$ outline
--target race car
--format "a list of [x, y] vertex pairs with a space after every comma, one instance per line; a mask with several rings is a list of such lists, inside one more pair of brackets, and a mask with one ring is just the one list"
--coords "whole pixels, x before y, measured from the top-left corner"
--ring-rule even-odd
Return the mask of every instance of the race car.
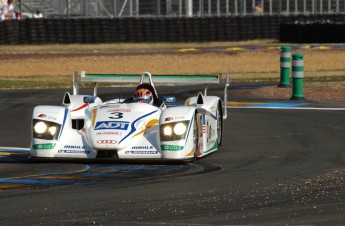
[[[112, 158], [116, 159], [155, 160], [163, 159], [170, 160], [194, 161], [217, 150], [222, 143], [222, 136], [223, 120], [227, 118], [226, 102], [227, 98], [227, 88], [230, 83], [229, 76], [213, 75], [151, 75], [148, 71], [141, 75], [127, 74], [86, 74], [85, 71], [73, 72], [73, 94], [65, 93], [61, 106], [36, 106], [33, 111], [32, 124], [32, 136], [30, 148], [31, 157], [38, 158]], [[97, 95], [97, 83], [109, 83], [107, 82], [125, 84], [138, 83], [137, 93], [149, 94], [148, 98], [152, 103], [147, 103], [135, 97], [124, 99], [115, 99], [103, 101]], [[170, 96], [159, 98], [155, 88], [157, 83], [172, 84], [205, 84], [204, 95], [200, 92], [195, 96], [189, 98], [182, 104], [176, 102], [176, 97]], [[207, 96], [207, 84], [212, 83], [220, 84], [224, 80], [225, 82], [224, 95], [225, 105], [219, 96]], [[95, 83], [93, 95], [79, 95], [79, 86], [81, 82]]]

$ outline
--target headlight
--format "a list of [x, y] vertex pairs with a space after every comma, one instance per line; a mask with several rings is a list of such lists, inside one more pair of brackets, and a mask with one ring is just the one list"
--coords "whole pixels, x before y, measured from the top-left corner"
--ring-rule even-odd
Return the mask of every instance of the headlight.
[[169, 126], [164, 126], [163, 130], [163, 134], [166, 136], [172, 136], [172, 128], [168, 125]]
[[179, 136], [183, 135], [184, 133], [185, 135], [186, 129], [187, 129], [185, 124], [180, 122], [178, 123], [174, 126], [174, 133]]
[[49, 127], [48, 132], [49, 130], [49, 133], [53, 136], [56, 134], [57, 128], [56, 126], [51, 126], [53, 127]]
[[184, 139], [187, 132], [187, 129], [189, 125], [190, 120], [185, 120], [187, 121], [182, 121], [164, 124], [160, 126], [160, 134], [161, 141], [169, 141], [182, 140]]
[[60, 130], [60, 124], [48, 121], [44, 121], [35, 119], [33, 121], [33, 137], [36, 138], [50, 140], [55, 140]]
[[34, 126], [34, 131], [39, 134], [40, 134], [44, 133], [47, 129], [47, 125], [42, 121], [37, 122]]

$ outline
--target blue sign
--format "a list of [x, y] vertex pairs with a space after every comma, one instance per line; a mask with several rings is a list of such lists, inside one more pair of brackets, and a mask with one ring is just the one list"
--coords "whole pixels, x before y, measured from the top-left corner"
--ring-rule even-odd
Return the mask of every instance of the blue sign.
[[117, 130], [127, 130], [130, 123], [129, 122], [119, 121], [98, 121], [95, 126], [95, 130], [112, 130], [110, 129]]

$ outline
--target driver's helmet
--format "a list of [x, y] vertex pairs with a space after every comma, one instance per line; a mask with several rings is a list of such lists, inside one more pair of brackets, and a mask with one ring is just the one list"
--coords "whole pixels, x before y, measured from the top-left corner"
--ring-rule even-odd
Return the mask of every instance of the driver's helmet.
[[135, 102], [142, 103], [153, 104], [153, 95], [151, 91], [147, 89], [143, 88], [140, 88], [136, 90], [134, 94], [133, 99]]

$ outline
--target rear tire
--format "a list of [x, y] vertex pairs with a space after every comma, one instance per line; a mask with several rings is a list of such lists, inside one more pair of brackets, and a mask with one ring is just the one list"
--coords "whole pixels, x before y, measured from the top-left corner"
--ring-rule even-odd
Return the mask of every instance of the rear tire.
[[222, 136], [223, 132], [222, 134], [223, 126], [223, 119], [222, 108], [221, 103], [219, 103], [217, 109], [217, 142], [218, 146], [221, 146], [222, 142]]

